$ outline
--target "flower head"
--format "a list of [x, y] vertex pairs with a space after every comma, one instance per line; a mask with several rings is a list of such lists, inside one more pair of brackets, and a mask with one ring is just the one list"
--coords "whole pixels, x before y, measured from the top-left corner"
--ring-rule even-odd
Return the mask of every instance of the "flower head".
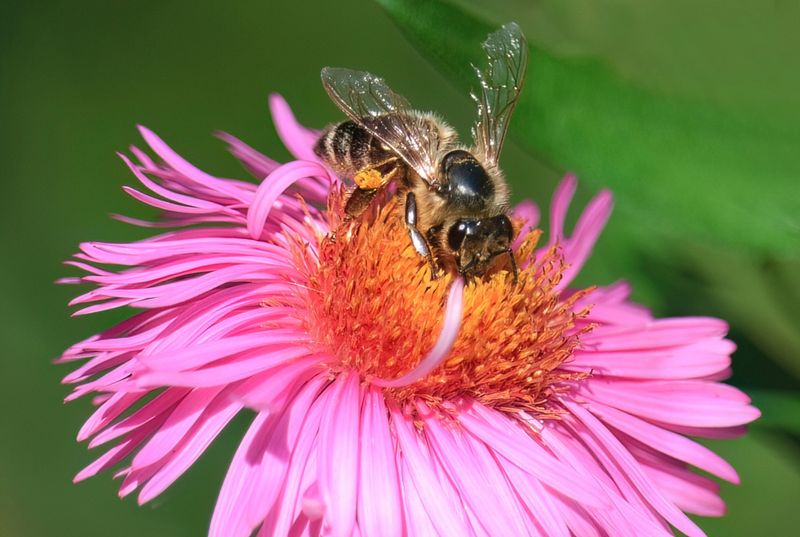
[[731, 465], [687, 436], [729, 437], [759, 415], [742, 392], [718, 382], [728, 375], [733, 344], [725, 338], [727, 324], [712, 318], [654, 319], [646, 309], [630, 302], [627, 284], [577, 290], [568, 286], [585, 262], [611, 210], [611, 196], [604, 191], [590, 203], [569, 236], [563, 225], [576, 182], [568, 176], [555, 193], [546, 243], [541, 237], [536, 206], [526, 201], [511, 212], [518, 232], [513, 251], [521, 269], [517, 283], [503, 267], [469, 283], [449, 275], [435, 281], [409, 242], [395, 200], [387, 197], [356, 222], [341, 224], [343, 184], [311, 151], [318, 133], [298, 126], [282, 99], [273, 96], [272, 109], [279, 134], [297, 160], [280, 165], [227, 134], [221, 137], [261, 184], [215, 177], [193, 167], [146, 128], [140, 132], [158, 160], [133, 147], [134, 160], [121, 157], [148, 192], [127, 187], [128, 194], [164, 212], [160, 222], [129, 222], [172, 229], [130, 244], [84, 243], [72, 263], [88, 275], [67, 280], [96, 286], [73, 301], [83, 314], [127, 306], [141, 311], [127, 320], [66, 350], [61, 362], [83, 361], [64, 381], [76, 385], [68, 400], [93, 393], [97, 409], [80, 430], [78, 439], [111, 447], [75, 477], [77, 481], [116, 466], [123, 496], [137, 490], [140, 503], [153, 499], [185, 472], [234, 416], [248, 409], [256, 414], [230, 465], [210, 525], [212, 536], [281, 535], [670, 535], [670, 525], [692, 537], [703, 533], [683, 512], [717, 517], [725, 511], [715, 481], [692, 471], [692, 466], [733, 483], [738, 479]]

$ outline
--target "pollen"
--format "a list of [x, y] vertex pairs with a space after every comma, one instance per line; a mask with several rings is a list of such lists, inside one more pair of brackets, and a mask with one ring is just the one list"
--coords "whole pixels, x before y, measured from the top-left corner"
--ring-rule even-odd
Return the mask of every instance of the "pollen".
[[381, 187], [386, 181], [383, 175], [378, 171], [374, 169], [367, 169], [359, 172], [355, 175], [354, 180], [356, 184], [359, 188], [369, 190]]
[[[333, 196], [329, 214], [334, 215], [331, 229], [337, 229], [336, 234], [320, 238], [318, 258], [302, 264], [308, 278], [308, 330], [319, 350], [332, 356], [327, 366], [334, 372], [356, 370], [366, 382], [370, 377], [397, 378], [415, 367], [434, 344], [442, 328], [447, 290], [455, 275], [447, 274], [433, 281], [428, 264], [413, 249], [402, 216], [401, 206], [392, 198], [357, 221], [341, 224], [341, 197]], [[560, 382], [577, 376], [558, 367], [570, 358], [586, 328], [578, 328], [575, 322], [589, 311], [575, 311], [575, 303], [586, 291], [564, 298], [556, 288], [565, 268], [558, 249], [554, 248], [535, 259], [534, 251], [541, 233], [538, 229], [529, 233], [515, 255], [521, 269], [516, 284], [507, 266], [499, 265], [482, 277], [469, 280], [464, 290], [462, 321], [459, 334], [448, 358], [426, 377], [401, 388], [384, 388], [386, 396], [407, 409], [420, 399], [433, 408], [445, 408], [454, 401], [473, 398], [488, 406], [507, 412], [525, 410], [541, 417], [549, 417], [548, 402]]]

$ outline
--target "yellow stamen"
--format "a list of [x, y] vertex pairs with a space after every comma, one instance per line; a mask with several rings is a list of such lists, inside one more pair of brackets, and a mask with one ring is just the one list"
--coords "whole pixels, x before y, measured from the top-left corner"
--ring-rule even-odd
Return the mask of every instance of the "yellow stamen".
[[[328, 366], [334, 371], [355, 369], [364, 377], [397, 378], [415, 367], [434, 343], [442, 327], [445, 298], [452, 274], [431, 281], [429, 268], [412, 247], [398, 204], [392, 199], [383, 208], [379, 208], [336, 234], [336, 240], [321, 238], [318, 262], [305, 265], [308, 279], [310, 316], [307, 327], [318, 345], [333, 356]], [[557, 249], [547, 252], [538, 263], [531, 262], [540, 231], [531, 232], [515, 255], [522, 269], [516, 286], [507, 266], [499, 266], [482, 278], [470, 281], [464, 290], [463, 317], [458, 338], [448, 359], [428, 376], [406, 387], [385, 389], [385, 394], [403, 407], [420, 399], [437, 408], [462, 398], [474, 398], [487, 405], [505, 411], [527, 410], [548, 417], [547, 401], [558, 381], [578, 377], [558, 367], [573, 354], [582, 331], [575, 328], [576, 319], [587, 312], [574, 312], [574, 303], [586, 293], [581, 291], [564, 300], [556, 288], [565, 267]], [[341, 221], [341, 199], [334, 199], [330, 205], [333, 227]]]

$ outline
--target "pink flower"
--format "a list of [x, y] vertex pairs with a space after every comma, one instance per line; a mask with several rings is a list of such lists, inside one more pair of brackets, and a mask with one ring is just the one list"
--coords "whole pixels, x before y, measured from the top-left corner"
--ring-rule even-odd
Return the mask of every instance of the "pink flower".
[[733, 343], [726, 339], [727, 324], [714, 318], [654, 319], [646, 309], [629, 301], [625, 283], [579, 290], [567, 287], [585, 262], [611, 211], [611, 195], [603, 191], [588, 205], [569, 236], [563, 226], [576, 181], [567, 176], [554, 195], [547, 243], [537, 248], [538, 209], [524, 201], [512, 212], [520, 231], [514, 248], [521, 270], [518, 285], [501, 269], [482, 281], [430, 280], [427, 266], [412, 249], [391, 198], [331, 240], [327, 235], [341, 218], [341, 183], [311, 152], [317, 133], [298, 126], [283, 99], [271, 98], [277, 131], [297, 160], [280, 165], [227, 134], [220, 137], [261, 183], [214, 177], [190, 165], [147, 128], [140, 131], [159, 161], [132, 147], [134, 160], [121, 156], [145, 189], [125, 188], [131, 196], [164, 212], [158, 224], [125, 219], [145, 226], [174, 229], [131, 244], [85, 243], [70, 263], [88, 274], [68, 281], [94, 284], [94, 288], [73, 300], [83, 314], [127, 306], [141, 311], [123, 322], [68, 349], [59, 361], [83, 363], [64, 380], [75, 386], [67, 401], [92, 393], [96, 410], [77, 435], [91, 446], [112, 446], [76, 476], [76, 482], [116, 466], [123, 497], [137, 490], [140, 504], [155, 498], [185, 472], [237, 413], [255, 411], [254, 419], [231, 462], [209, 527], [211, 536], [280, 535], [388, 536], [469, 535], [671, 535], [670, 526], [692, 537], [704, 534], [684, 513], [719, 517], [725, 510], [716, 481], [693, 472], [692, 466], [729, 482], [739, 482], [733, 467], [688, 436], [723, 438], [739, 435], [759, 414], [742, 392], [719, 382], [728, 376]]

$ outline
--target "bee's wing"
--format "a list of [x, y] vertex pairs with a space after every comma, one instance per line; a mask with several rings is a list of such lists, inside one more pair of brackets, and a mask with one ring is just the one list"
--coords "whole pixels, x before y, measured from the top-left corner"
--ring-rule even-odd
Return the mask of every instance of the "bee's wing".
[[480, 93], [472, 92], [471, 96], [478, 106], [479, 117], [471, 130], [476, 147], [476, 152], [492, 164], [497, 164], [512, 113], [517, 103], [524, 81], [527, 64], [528, 49], [526, 41], [518, 25], [512, 22], [505, 25], [494, 33], [490, 34], [482, 46], [488, 57], [488, 66], [484, 69], [473, 66], [479, 80]]
[[366, 72], [340, 68], [324, 67], [321, 74], [323, 84], [328, 94], [337, 105], [351, 119], [363, 127], [385, 144], [430, 184], [437, 183], [436, 157], [440, 141], [438, 129], [429, 122], [421, 119], [414, 113], [406, 99], [390, 89], [382, 79]]

